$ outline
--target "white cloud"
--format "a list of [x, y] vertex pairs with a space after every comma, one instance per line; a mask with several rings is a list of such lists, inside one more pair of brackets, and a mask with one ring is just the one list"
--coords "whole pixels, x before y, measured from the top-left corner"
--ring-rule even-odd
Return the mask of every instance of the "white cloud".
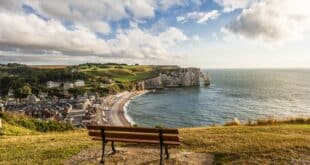
[[136, 58], [155, 59], [163, 59], [171, 57], [173, 54], [167, 50], [177, 44], [177, 42], [183, 41], [187, 39], [187, 36], [185, 35], [179, 30], [173, 27], [171, 27], [165, 31], [158, 34], [153, 34], [143, 31], [140, 29], [136, 28], [120, 32], [115, 39], [108, 41], [112, 48], [112, 52], [113, 56], [122, 57]]
[[91, 32], [86, 29], [82, 29], [69, 30], [64, 27], [59, 21], [53, 20], [45, 21], [34, 15], [24, 15], [9, 13], [0, 13], [0, 41], [1, 45], [9, 45], [13, 47], [30, 47], [34, 49], [46, 49], [64, 51], [70, 51], [91, 52], [95, 54], [102, 54], [109, 53], [109, 50], [105, 42], [105, 41], [99, 39]]
[[166, 10], [171, 7], [175, 5], [184, 5], [186, 2], [186, 0], [159, 0], [159, 5], [162, 9]]
[[216, 19], [216, 18], [220, 16], [220, 12], [219, 14], [218, 10], [213, 10], [209, 12], [192, 12], [188, 13], [184, 16], [179, 16], [176, 18], [178, 23], [179, 22], [184, 23], [190, 21], [188, 20], [193, 20], [200, 24], [205, 24], [207, 21]]
[[192, 40], [197, 41], [201, 40], [199, 39], [201, 38], [197, 35], [194, 35], [192, 38]]
[[[188, 39], [187, 36], [180, 30], [174, 27], [162, 26], [157, 25], [148, 29], [140, 29], [138, 22], [144, 19], [154, 17], [156, 10], [160, 10], [167, 9], [175, 5], [184, 5], [185, 1], [147, 0], [135, 1], [137, 0], [87, 0], [56, 0], [50, 1], [28, 0], [13, 0], [9, 1], [0, 1], [0, 47], [1, 59], [6, 59], [11, 61], [15, 57], [21, 59], [29, 58], [40, 60], [47, 59], [50, 57], [59, 59], [62, 58], [70, 59], [70, 56], [87, 61], [87, 57], [94, 59], [102, 58], [115, 59], [130, 59], [130, 61], [142, 60], [167, 59], [176, 55], [172, 49], [180, 42]], [[118, 21], [126, 19], [131, 23], [127, 30], [119, 28], [112, 32], [109, 21]], [[37, 12], [30, 14], [25, 12], [21, 5], [28, 5]], [[111, 34], [112, 39], [104, 39], [97, 36], [97, 32]]]
[[153, 17], [155, 15], [156, 3], [152, 0], [142, 0], [144, 1], [138, 0], [140, 1], [134, 0], [129, 0], [126, 5], [127, 7], [131, 12], [134, 16], [135, 17], [139, 19], [140, 18], [144, 18]]
[[310, 12], [309, 8], [310, 4], [310, 1], [304, 0], [297, 0], [293, 1], [289, 0], [265, 0], [259, 2], [253, 3], [248, 9], [244, 9], [240, 15], [234, 20], [223, 29], [233, 34], [234, 34], [248, 38], [255, 39], [261, 39], [265, 41], [275, 42], [279, 42], [299, 38], [302, 36], [302, 33], [310, 28]]
[[[120, 30], [115, 39], [106, 40], [98, 38], [91, 30], [81, 25], [72, 30], [67, 29], [58, 21], [53, 19], [46, 21], [33, 14], [26, 15], [4, 12], [0, 12], [0, 49], [8, 48], [25, 52], [37, 52], [41, 54], [45, 51], [54, 52], [52, 51], [60, 52], [67, 55], [76, 55], [74, 56], [84, 55], [113, 58], [117, 58], [120, 57], [130, 59], [160, 59], [172, 57], [173, 53], [168, 50], [175, 45], [180, 41], [187, 40], [187, 36], [177, 28], [171, 27], [161, 32], [155, 34], [141, 29], [136, 25], [127, 30]], [[105, 25], [99, 24], [96, 28], [105, 28]]]
[[185, 22], [186, 20], [187, 19], [183, 16], [179, 16], [176, 18], [177, 22]]
[[[86, 27], [97, 32], [105, 33], [109, 33], [111, 29], [108, 23], [110, 21], [119, 21], [123, 19], [136, 20], [151, 18], [155, 16], [155, 11], [164, 9], [165, 10], [173, 6], [178, 5], [183, 5], [187, 3], [187, 0], [138, 0], [140, 1], [132, 0], [65, 0], [55, 0], [51, 1], [31, 0], [11, 0], [9, 1], [0, 1], [0, 11], [3, 10], [9, 11], [17, 13], [22, 13], [22, 5], [27, 5], [34, 9], [39, 14], [47, 18], [61, 21], [71, 23], [75, 26], [81, 25]], [[199, 0], [192, 1], [196, 3], [201, 0]]]
[[91, 22], [91, 25], [92, 31], [104, 33], [108, 33], [111, 32], [111, 29], [108, 23], [100, 21], [95, 21], [97, 22]]
[[233, 11], [237, 9], [242, 9], [247, 7], [250, 3], [251, 2], [255, 0], [212, 0], [221, 6], [223, 7], [223, 11], [225, 12], [229, 12]]

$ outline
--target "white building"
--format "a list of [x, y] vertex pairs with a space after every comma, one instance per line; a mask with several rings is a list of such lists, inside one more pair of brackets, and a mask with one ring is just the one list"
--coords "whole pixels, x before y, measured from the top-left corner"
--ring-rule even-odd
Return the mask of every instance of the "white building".
[[49, 81], [47, 83], [47, 88], [55, 88], [60, 87], [61, 83], [57, 82]]
[[48, 97], [48, 94], [44, 92], [39, 92], [38, 96], [40, 99], [44, 99]]
[[85, 84], [86, 83], [82, 80], [77, 80], [74, 82], [74, 86], [79, 87], [83, 87]]
[[14, 96], [14, 90], [10, 89], [9, 88], [8, 95], [9, 97]]
[[[4, 104], [0, 103], [0, 112], [3, 111], [4, 111]], [[1, 119], [0, 118], [0, 120], [1, 120]]]
[[63, 88], [65, 89], [63, 90], [67, 90], [70, 89], [74, 87], [74, 84], [72, 83], [64, 83]]
[[37, 102], [41, 100], [34, 95], [28, 95], [26, 99], [28, 100], [26, 101], [33, 102]]

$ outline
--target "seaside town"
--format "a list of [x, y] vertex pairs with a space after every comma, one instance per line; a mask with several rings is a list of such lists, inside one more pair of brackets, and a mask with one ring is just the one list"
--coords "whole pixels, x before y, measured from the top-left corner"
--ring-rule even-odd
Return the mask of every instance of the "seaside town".
[[[76, 127], [85, 127], [89, 124], [111, 124], [118, 125], [121, 123], [117, 123], [117, 119], [113, 120], [112, 119], [113, 116], [111, 112], [113, 105], [118, 105], [118, 102], [124, 102], [124, 97], [129, 97], [129, 92], [124, 92], [117, 95], [110, 95], [106, 97], [101, 97], [95, 93], [86, 93], [82, 95], [77, 96], [76, 98], [72, 97], [67, 99], [65, 98], [59, 98], [56, 96], [49, 98], [47, 93], [41, 92], [37, 96], [32, 94], [23, 99], [17, 100], [11, 96], [13, 96], [13, 92], [11, 89], [8, 94], [9, 98], [5, 101], [6, 100], [0, 98], [0, 110], [3, 111], [17, 112], [18, 113], [23, 114], [37, 118], [43, 120], [50, 120], [62, 122], [69, 123]], [[78, 80], [73, 83], [65, 83], [49, 81], [46, 83], [47, 88], [58, 88], [62, 86], [65, 92], [69, 89], [76, 87], [82, 87], [85, 85], [83, 80]]]
[[[31, 86], [34, 90], [37, 86], [43, 89], [34, 94], [29, 84], [25, 83], [19, 88], [15, 90], [9, 88], [7, 93], [1, 94], [6, 97], [0, 98], [0, 110], [18, 113], [33, 117], [45, 121], [54, 121], [71, 124], [72, 126], [85, 128], [88, 124], [128, 126], [132, 125], [126, 117], [124, 113], [124, 107], [126, 103], [135, 96], [140, 95], [152, 90], [166, 88], [186, 86], [199, 86], [200, 82], [200, 78], [204, 78], [206, 86], [209, 84], [208, 77], [203, 75], [198, 68], [181, 68], [177, 66], [160, 66], [155, 77], [150, 74], [144, 79], [131, 82], [129, 87], [125, 89], [114, 89], [113, 86], [123, 86], [127, 83], [115, 82], [115, 80], [106, 78], [102, 81], [102, 77], [97, 78], [100, 83], [97, 89], [95, 85], [91, 86], [89, 84], [93, 83], [88, 80], [74, 79], [61, 81], [49, 80], [39, 85], [35, 84]], [[126, 69], [119, 70], [120, 65], [113, 66], [107, 69], [113, 68], [119, 72]], [[17, 65], [16, 70], [21, 71], [21, 67], [28, 70], [28, 67]], [[105, 95], [96, 91], [108, 88]], [[42, 71], [35, 68], [30, 68], [34, 71], [33, 75]], [[15, 80], [11, 78], [10, 83], [14, 87]], [[135, 69], [140, 69], [145, 66], [135, 66]], [[75, 72], [75, 68], [68, 71]], [[89, 87], [92, 90], [84, 90]], [[56, 75], [61, 73], [59, 70]], [[129, 68], [132, 66], [125, 66]], [[151, 68], [153, 66], [146, 66]], [[90, 67], [93, 67], [93, 63]], [[17, 96], [22, 95], [22, 97]]]

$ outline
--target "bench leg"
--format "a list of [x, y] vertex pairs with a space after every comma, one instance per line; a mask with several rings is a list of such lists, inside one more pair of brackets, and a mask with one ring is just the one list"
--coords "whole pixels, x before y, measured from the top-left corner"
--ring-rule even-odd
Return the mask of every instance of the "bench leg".
[[105, 162], [105, 142], [103, 142], [102, 145], [102, 152], [101, 159], [100, 163], [104, 164]]
[[112, 154], [115, 154], [116, 152], [114, 144], [114, 141], [111, 142]]
[[160, 165], [163, 165], [163, 146], [164, 145], [160, 144]]
[[105, 136], [105, 131], [103, 127], [101, 130], [102, 144], [102, 152], [101, 159], [100, 163], [104, 164], [105, 162], [105, 145], [107, 142]]
[[165, 159], [169, 159], [170, 155], [168, 151], [168, 145], [165, 145], [165, 155], [166, 155]]

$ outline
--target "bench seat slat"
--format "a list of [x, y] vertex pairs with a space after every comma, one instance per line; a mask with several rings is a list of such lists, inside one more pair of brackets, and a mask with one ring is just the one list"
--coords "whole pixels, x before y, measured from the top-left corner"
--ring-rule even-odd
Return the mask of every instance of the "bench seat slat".
[[[157, 134], [141, 133], [135, 133], [129, 132], [131, 133], [125, 132], [114, 132], [106, 131], [105, 134], [106, 138], [116, 138], [129, 139], [133, 139], [150, 140], [155, 140], [159, 141], [159, 136], [157, 132]], [[174, 141], [178, 142], [179, 141], [179, 137], [177, 135], [163, 134], [163, 140], [166, 141]], [[89, 134], [89, 136], [101, 137], [101, 132], [97, 131], [90, 131]]]
[[[87, 129], [92, 130], [101, 130], [103, 128], [108, 131], [109, 130], [113, 131], [128, 132], [136, 132], [153, 133], [158, 133], [159, 131], [159, 129], [155, 128], [151, 128], [135, 127], [131, 127], [113, 126], [108, 126], [94, 125], [91, 125], [87, 126]], [[178, 134], [178, 129], [168, 129], [164, 128], [162, 129], [161, 129], [163, 133], [170, 134]]]
[[[116, 138], [106, 138], [107, 141], [123, 142], [136, 143], [145, 143], [154, 144], [158, 144], [161, 143], [157, 140], [146, 140], [136, 139], [132, 139]], [[180, 145], [180, 142], [172, 141], [165, 141], [162, 143], [169, 145]], [[102, 138], [100, 137], [96, 137], [92, 138], [92, 140], [102, 140]]]

